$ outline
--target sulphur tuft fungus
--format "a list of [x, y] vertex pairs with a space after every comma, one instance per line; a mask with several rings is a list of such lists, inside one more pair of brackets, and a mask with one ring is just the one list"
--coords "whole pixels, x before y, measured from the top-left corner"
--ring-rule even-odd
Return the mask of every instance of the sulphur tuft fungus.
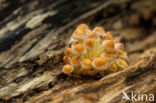
[[96, 27], [92, 30], [90, 30], [88, 26], [85, 24], [80, 24], [75, 30], [72, 35], [69, 42], [71, 43], [71, 47], [70, 48], [66, 48], [64, 52], [65, 55], [63, 59], [65, 63], [67, 63], [63, 68], [63, 72], [68, 75], [71, 76], [72, 74], [85, 75], [93, 76], [102, 71], [109, 72], [115, 72], [124, 68], [128, 66], [127, 62], [126, 61], [127, 57], [127, 53], [124, 50], [124, 45], [116, 40], [113, 39], [112, 32], [108, 31], [107, 32], [101, 27]]

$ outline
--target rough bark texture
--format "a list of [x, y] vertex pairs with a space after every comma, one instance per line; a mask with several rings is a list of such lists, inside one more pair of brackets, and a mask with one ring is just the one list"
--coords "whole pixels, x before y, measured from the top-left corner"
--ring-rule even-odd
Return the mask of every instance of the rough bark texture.
[[[121, 102], [122, 96], [122, 91], [126, 91], [129, 95], [131, 91], [145, 93], [152, 93], [156, 96], [156, 5], [156, 0], [15, 0], [0, 0], [0, 102], [5, 103], [97, 103], [128, 103], [131, 101], [123, 100]], [[64, 63], [62, 59], [64, 48], [68, 45], [68, 41], [75, 27], [81, 23], [87, 23], [91, 28], [95, 26], [102, 26], [107, 30], [111, 30], [115, 38], [124, 43], [129, 56], [128, 61], [130, 66], [122, 71], [114, 73], [92, 77], [75, 77], [69, 78], [63, 74], [61, 70]]]

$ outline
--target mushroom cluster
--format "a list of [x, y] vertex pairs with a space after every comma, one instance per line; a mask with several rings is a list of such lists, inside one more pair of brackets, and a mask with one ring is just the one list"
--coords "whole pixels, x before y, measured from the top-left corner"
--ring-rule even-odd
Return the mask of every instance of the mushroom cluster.
[[102, 71], [109, 72], [114, 72], [122, 69], [129, 65], [126, 63], [127, 54], [124, 50], [124, 45], [116, 40], [114, 40], [111, 32], [105, 32], [105, 30], [101, 27], [96, 27], [92, 30], [90, 30], [86, 24], [80, 24], [73, 33], [70, 39], [71, 48], [66, 48], [64, 52], [65, 54], [64, 58], [63, 58], [65, 63], [67, 63], [63, 68], [63, 72], [68, 75], [76, 74], [81, 75], [93, 76]]

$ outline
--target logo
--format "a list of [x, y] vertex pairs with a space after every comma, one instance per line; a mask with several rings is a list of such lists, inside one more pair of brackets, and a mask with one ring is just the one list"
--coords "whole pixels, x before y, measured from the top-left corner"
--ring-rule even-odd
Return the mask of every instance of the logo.
[[128, 95], [124, 90], [122, 93], [123, 95], [122, 100], [136, 101], [141, 101], [141, 102], [145, 101], [149, 102], [147, 101], [151, 102], [154, 101], [154, 94], [143, 94], [139, 92], [137, 93], [132, 92], [134, 91], [130, 92], [130, 95]]

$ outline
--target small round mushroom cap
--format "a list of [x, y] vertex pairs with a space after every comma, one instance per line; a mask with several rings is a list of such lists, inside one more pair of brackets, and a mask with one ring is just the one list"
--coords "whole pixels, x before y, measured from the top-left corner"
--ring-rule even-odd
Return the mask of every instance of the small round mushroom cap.
[[109, 68], [109, 71], [114, 72], [116, 72], [118, 70], [118, 66], [114, 63], [111, 63], [108, 68]]
[[123, 59], [118, 59], [117, 62], [116, 62], [119, 67], [124, 68], [128, 66], [127, 62]]
[[68, 64], [63, 67], [63, 72], [66, 74], [71, 74], [73, 71], [73, 67], [70, 65]]
[[94, 32], [99, 36], [104, 36], [105, 32], [105, 30], [101, 27], [96, 27], [93, 29], [93, 33]]
[[85, 29], [89, 29], [87, 25], [83, 23], [79, 25], [78, 28]]
[[126, 59], [128, 58], [126, 57], [128, 57], [126, 52], [122, 52], [120, 55], [121, 58]]
[[97, 70], [105, 70], [107, 66], [107, 62], [106, 59], [105, 59], [101, 57], [97, 57], [99, 58], [94, 59], [92, 63], [92, 66]]
[[72, 55], [72, 51], [71, 48], [66, 48], [64, 52], [66, 56], [68, 56]]
[[102, 46], [108, 51], [112, 51], [114, 48], [114, 41], [112, 40], [105, 40], [102, 42]]
[[72, 58], [70, 64], [71, 62], [71, 65], [75, 66], [79, 66], [80, 64], [80, 59], [78, 57], [74, 57]]
[[95, 45], [95, 40], [92, 38], [87, 38], [84, 42], [85, 47], [89, 49], [92, 49]]
[[89, 59], [85, 58], [85, 60], [84, 58], [81, 64], [82, 68], [86, 69], [90, 69], [92, 66], [92, 61]]
[[88, 35], [90, 32], [90, 31], [87, 25], [85, 24], [80, 24], [77, 28], [73, 33], [72, 38], [76, 40], [82, 40], [88, 37]]
[[99, 56], [104, 58], [106, 59], [109, 60], [111, 59], [111, 54], [107, 52], [104, 52]]
[[63, 60], [64, 60], [65, 63], [70, 63], [71, 58], [68, 56], [64, 56]]
[[115, 50], [119, 51], [117, 52], [122, 52], [124, 49], [124, 45], [121, 43], [115, 43]]
[[82, 54], [86, 53], [86, 50], [84, 46], [80, 43], [79, 43], [75, 45], [72, 45], [72, 49], [74, 54], [78, 55], [82, 55]]
[[73, 39], [77, 40], [81, 40], [87, 38], [87, 35], [85, 30], [78, 28], [77, 28], [74, 32], [72, 36]]
[[88, 37], [88, 38], [92, 38], [97, 39], [98, 37], [96, 33], [97, 32], [91, 32]]
[[112, 32], [106, 32], [102, 38], [102, 40], [109, 40], [113, 39]]

